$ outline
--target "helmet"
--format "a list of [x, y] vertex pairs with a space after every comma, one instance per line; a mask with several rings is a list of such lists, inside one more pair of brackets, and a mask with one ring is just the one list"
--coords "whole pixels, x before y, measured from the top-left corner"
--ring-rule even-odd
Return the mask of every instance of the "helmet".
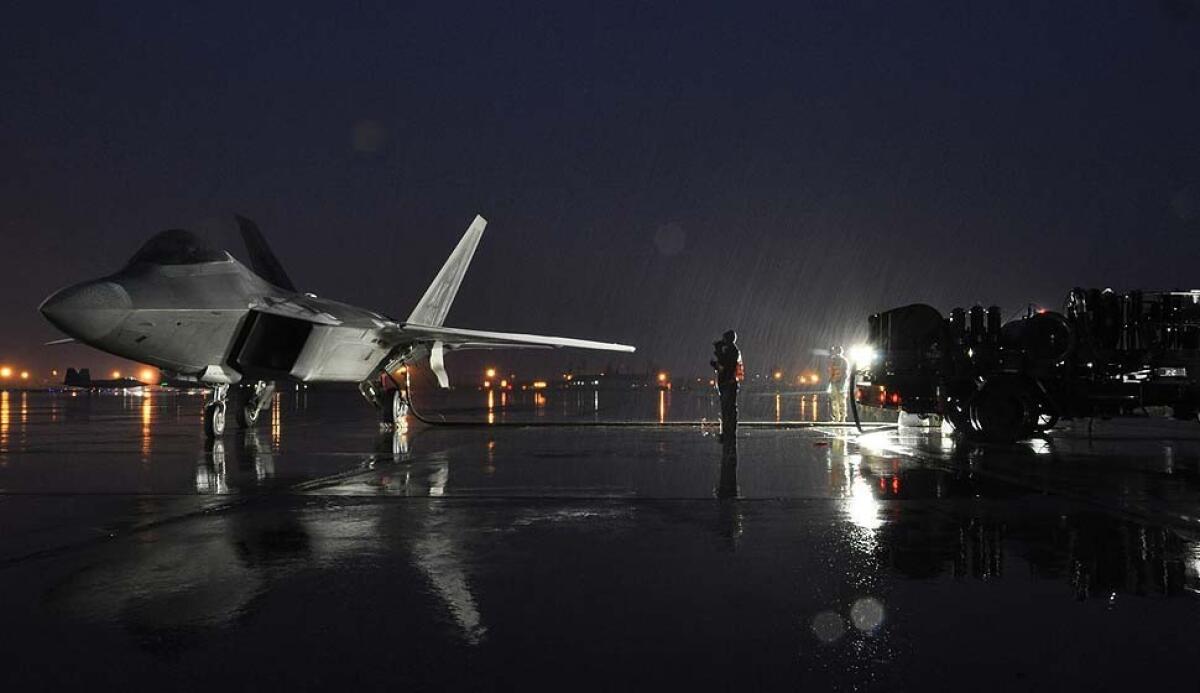
[[723, 333], [724, 340], [730, 343], [735, 343], [737, 340], [737, 335], [735, 331], [731, 329]]
[[843, 356], [843, 347], [839, 345], [831, 347], [831, 354], [835, 356]]

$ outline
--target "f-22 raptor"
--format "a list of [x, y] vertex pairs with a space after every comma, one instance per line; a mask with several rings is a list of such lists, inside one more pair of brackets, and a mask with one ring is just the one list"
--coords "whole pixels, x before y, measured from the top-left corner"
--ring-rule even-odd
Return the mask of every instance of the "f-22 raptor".
[[402, 322], [377, 312], [298, 291], [255, 223], [239, 216], [237, 220], [253, 268], [248, 268], [226, 251], [213, 249], [189, 230], [166, 230], [150, 238], [117, 273], [64, 288], [41, 303], [40, 313], [71, 338], [103, 351], [160, 368], [166, 380], [208, 386], [212, 395], [205, 408], [204, 429], [209, 437], [224, 435], [232, 385], [241, 395], [234, 406], [238, 424], [250, 428], [270, 406], [276, 382], [358, 382], [361, 393], [378, 409], [383, 423], [402, 427], [409, 413], [408, 389], [395, 376], [405, 365], [426, 358], [441, 387], [449, 387], [444, 358], [446, 351], [509, 348], [577, 348], [633, 353], [633, 346], [569, 338], [445, 327], [445, 319], [488, 222], [477, 215], [410, 315]]

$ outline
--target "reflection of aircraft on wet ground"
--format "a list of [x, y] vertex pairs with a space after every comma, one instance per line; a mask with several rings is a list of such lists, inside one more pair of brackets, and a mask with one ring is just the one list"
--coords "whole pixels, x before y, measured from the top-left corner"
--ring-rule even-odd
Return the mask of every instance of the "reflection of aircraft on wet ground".
[[214, 436], [223, 434], [230, 385], [240, 386], [245, 396], [236, 413], [240, 424], [251, 427], [270, 404], [275, 381], [324, 382], [357, 382], [364, 396], [379, 409], [384, 421], [400, 425], [408, 413], [407, 389], [393, 376], [405, 365], [426, 357], [442, 388], [449, 386], [443, 356], [453, 350], [512, 348], [576, 348], [632, 352], [632, 346], [559, 337], [451, 328], [443, 324], [487, 223], [477, 216], [408, 318], [402, 322], [366, 309], [298, 292], [255, 224], [247, 219], [238, 219], [250, 256], [253, 272], [225, 252], [211, 249], [190, 231], [169, 230], [152, 237], [118, 273], [65, 288], [45, 300], [40, 309], [47, 319], [75, 339], [104, 351], [158, 367], [169, 381], [199, 384], [210, 388], [213, 396], [205, 414], [205, 432]]

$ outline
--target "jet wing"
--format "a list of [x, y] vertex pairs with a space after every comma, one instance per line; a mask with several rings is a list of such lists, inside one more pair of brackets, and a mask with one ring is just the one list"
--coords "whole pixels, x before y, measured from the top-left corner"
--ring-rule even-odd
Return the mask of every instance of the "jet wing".
[[402, 335], [417, 338], [413, 341], [441, 342], [447, 349], [518, 348], [574, 348], [632, 353], [636, 348], [629, 345], [562, 337], [486, 331], [406, 323], [399, 326]]

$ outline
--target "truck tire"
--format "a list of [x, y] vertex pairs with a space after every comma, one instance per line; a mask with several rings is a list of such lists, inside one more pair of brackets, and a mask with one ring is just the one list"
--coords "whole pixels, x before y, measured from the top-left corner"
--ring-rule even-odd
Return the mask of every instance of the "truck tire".
[[1040, 412], [1033, 389], [1022, 382], [1006, 379], [988, 381], [977, 393], [968, 404], [972, 432], [982, 439], [999, 442], [1011, 442], [1030, 437], [1036, 432]]

